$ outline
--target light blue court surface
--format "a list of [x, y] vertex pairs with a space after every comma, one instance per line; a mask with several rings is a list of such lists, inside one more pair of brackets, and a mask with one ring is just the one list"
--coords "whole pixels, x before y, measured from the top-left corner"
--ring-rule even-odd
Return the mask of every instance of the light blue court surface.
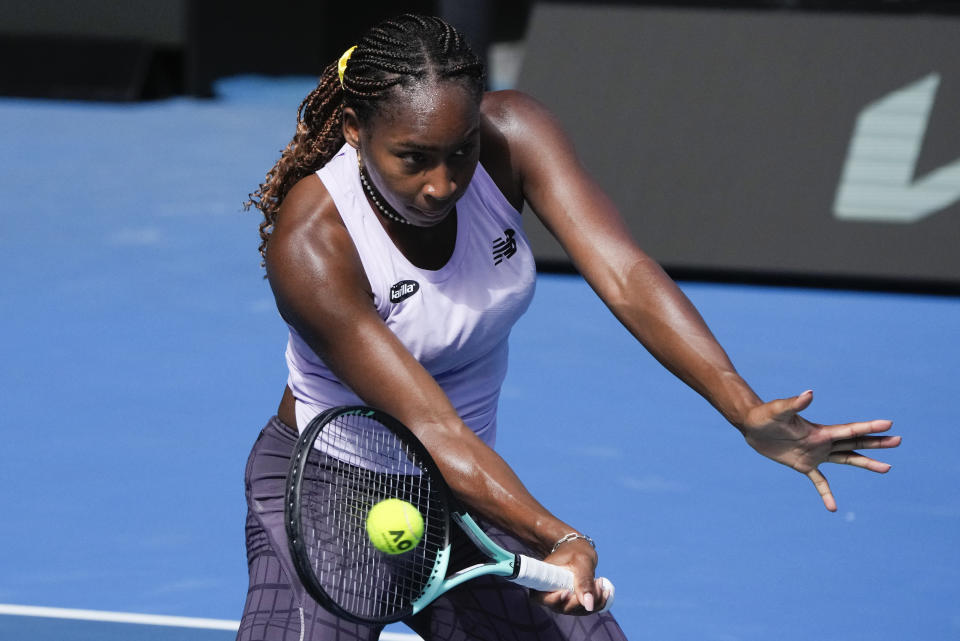
[[[0, 243], [5, 267], [0, 274], [0, 320], [3, 445], [0, 449], [0, 603], [237, 620], [246, 594], [242, 469], [252, 441], [278, 402], [285, 375], [282, 354], [286, 336], [259, 268], [257, 215], [239, 209], [292, 133], [296, 108], [310, 81], [241, 79], [223, 83], [219, 101], [172, 100], [130, 106], [0, 99]], [[623, 331], [580, 279], [542, 275], [534, 305], [512, 335], [512, 369], [502, 397], [500, 450], [542, 502], [599, 541], [602, 571], [618, 585], [616, 613], [631, 639], [745, 641], [960, 639], [960, 509], [956, 402], [960, 363], [960, 302], [958, 298], [682, 283], [744, 375], [767, 399], [815, 389], [809, 417], [822, 423], [892, 417], [903, 448], [878, 455], [895, 466], [887, 477], [826, 465], [841, 510], [827, 514], [806, 478], [757, 457], [707, 404], [668, 374]], [[32, 618], [0, 615], [0, 639], [186, 639], [182, 629]], [[190, 639], [231, 638], [229, 631], [192, 631]]]
[[26, 641], [57, 641], [61, 640], [80, 641], [102, 641], [106, 640], [141, 641], [232, 641], [237, 633], [228, 631], [142, 624], [118, 623], [26, 616], [2, 616], [0, 620], [0, 638], [13, 640], [18, 639]]

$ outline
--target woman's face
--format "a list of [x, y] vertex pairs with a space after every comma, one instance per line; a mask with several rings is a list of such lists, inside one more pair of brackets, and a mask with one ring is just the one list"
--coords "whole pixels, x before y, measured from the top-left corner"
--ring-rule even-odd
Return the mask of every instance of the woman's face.
[[398, 91], [365, 126], [358, 125], [357, 137], [361, 156], [371, 181], [387, 202], [413, 225], [423, 227], [436, 225], [446, 218], [467, 188], [479, 160], [480, 124], [479, 105], [469, 89], [458, 81], [427, 82], [410, 90]]

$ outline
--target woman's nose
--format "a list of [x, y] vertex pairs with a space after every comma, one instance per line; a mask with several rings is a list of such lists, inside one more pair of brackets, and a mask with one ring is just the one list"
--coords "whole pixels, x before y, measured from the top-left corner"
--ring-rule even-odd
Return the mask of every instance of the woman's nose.
[[453, 196], [457, 188], [457, 183], [452, 172], [449, 167], [442, 164], [434, 168], [428, 173], [427, 180], [424, 189], [425, 196], [431, 199], [439, 201], [444, 201]]

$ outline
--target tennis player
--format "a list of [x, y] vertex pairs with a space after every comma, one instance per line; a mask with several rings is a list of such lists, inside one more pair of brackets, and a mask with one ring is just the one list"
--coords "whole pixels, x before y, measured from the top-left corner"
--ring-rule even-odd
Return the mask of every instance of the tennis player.
[[387, 411], [411, 428], [432, 454], [451, 487], [501, 545], [568, 567], [577, 578], [574, 592], [529, 595], [524, 588], [490, 577], [466, 582], [405, 623], [426, 639], [623, 640], [623, 634], [610, 613], [597, 613], [606, 600], [593, 576], [598, 557], [587, 531], [560, 519], [541, 506], [494, 450], [498, 396], [506, 372], [508, 333], [532, 300], [535, 278], [534, 263], [519, 214], [525, 202], [555, 235], [581, 273], [616, 316], [660, 362], [713, 404], [757, 451], [810, 477], [828, 510], [837, 509], [828, 484], [817, 468], [823, 462], [842, 463], [884, 473], [890, 467], [853, 450], [896, 447], [900, 438], [878, 435], [891, 427], [887, 420], [827, 426], [810, 423], [797, 414], [812, 402], [811, 392], [764, 403], [739, 375], [698, 314], [671, 279], [633, 242], [616, 208], [579, 163], [568, 137], [545, 107], [515, 90], [484, 94], [484, 67], [458, 32], [438, 18], [406, 15], [377, 25], [322, 74], [318, 85], [300, 105], [296, 134], [251, 200], [263, 213], [260, 248], [279, 311], [289, 326], [288, 381], [277, 413], [261, 432], [247, 466], [249, 590], [238, 639], [375, 639], [380, 630], [337, 619], [307, 596], [291, 566], [283, 523], [283, 483], [298, 430], [328, 406], [365, 403]]

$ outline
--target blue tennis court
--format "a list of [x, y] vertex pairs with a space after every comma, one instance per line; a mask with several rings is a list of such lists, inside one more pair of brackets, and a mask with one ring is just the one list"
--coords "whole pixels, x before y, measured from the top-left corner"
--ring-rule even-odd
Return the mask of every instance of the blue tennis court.
[[[178, 99], [128, 105], [0, 99], [0, 183], [4, 196], [0, 242], [8, 267], [0, 275], [4, 447], [0, 448], [4, 522], [0, 530], [0, 603], [236, 621], [245, 598], [243, 467], [250, 445], [278, 401], [284, 382], [284, 329], [259, 266], [256, 213], [239, 208], [292, 133], [296, 106], [311, 80], [242, 78], [221, 82], [218, 101]], [[767, 399], [813, 389], [817, 397], [806, 416], [823, 423], [889, 417], [905, 444], [878, 457], [895, 465], [887, 477], [826, 465], [840, 508], [837, 514], [826, 513], [808, 480], [755, 455], [706, 403], [667, 373], [628, 336], [581, 280], [573, 276], [541, 275], [533, 307], [512, 334], [512, 368], [502, 397], [499, 449], [541, 501], [598, 540], [602, 572], [617, 583], [617, 616], [631, 640], [960, 639], [960, 507], [954, 401], [960, 370], [960, 298], [682, 282], [746, 379]], [[230, 630], [99, 622], [8, 614], [0, 616], [2, 639], [229, 639]]]
[[227, 641], [236, 637], [236, 631], [199, 628], [194, 626], [172, 626], [143, 623], [123, 623], [40, 616], [9, 615], [0, 617], [0, 632], [4, 639], [28, 639], [44, 641], [53, 641], [61, 639], [68, 639], [72, 641], [98, 641], [106, 639], [123, 639], [127, 641]]

